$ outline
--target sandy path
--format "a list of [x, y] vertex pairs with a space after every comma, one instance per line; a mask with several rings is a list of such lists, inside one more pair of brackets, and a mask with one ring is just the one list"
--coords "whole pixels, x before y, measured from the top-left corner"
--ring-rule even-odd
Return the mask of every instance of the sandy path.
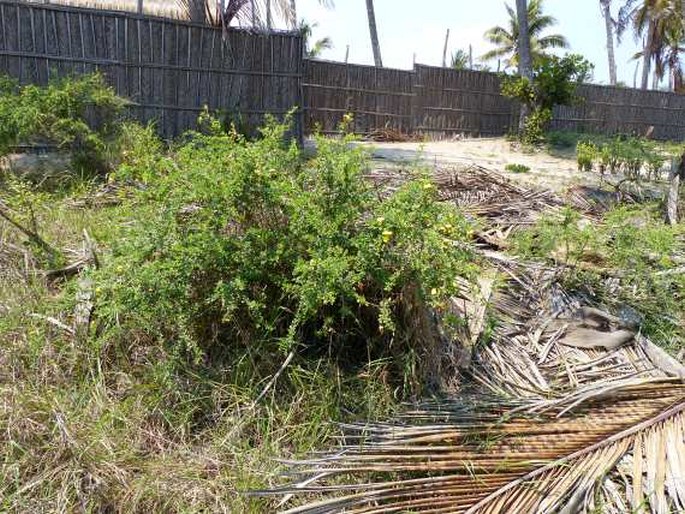
[[[372, 149], [374, 159], [380, 163], [386, 161], [398, 163], [420, 159], [427, 163], [447, 164], [451, 163], [476, 164], [505, 174], [515, 180], [528, 184], [542, 186], [560, 191], [574, 184], [596, 185], [599, 181], [598, 174], [579, 172], [571, 151], [568, 157], [552, 156], [545, 152], [528, 153], [512, 149], [511, 143], [502, 138], [490, 138], [488, 139], [468, 139], [464, 140], [421, 143], [362, 143]], [[526, 173], [514, 173], [505, 171], [505, 166], [510, 163], [527, 165], [531, 170]]]

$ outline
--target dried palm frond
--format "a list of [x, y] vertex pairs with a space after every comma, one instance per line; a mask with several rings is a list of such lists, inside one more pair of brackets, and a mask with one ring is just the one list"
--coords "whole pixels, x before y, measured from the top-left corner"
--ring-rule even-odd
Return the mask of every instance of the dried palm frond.
[[[588, 298], [567, 292], [557, 281], [557, 270], [541, 264], [530, 264], [490, 250], [480, 250], [491, 269], [477, 287], [464, 282], [454, 302], [467, 327], [455, 334], [453, 345], [472, 348], [472, 361], [457, 394], [411, 407], [387, 422], [343, 426], [343, 445], [323, 456], [290, 463], [291, 476], [299, 477], [290, 485], [259, 494], [315, 495], [311, 503], [291, 508], [287, 513], [354, 513], [411, 512], [431, 513], [588, 512], [681, 512], [685, 507], [685, 368], [639, 333], [634, 321], [610, 315]], [[564, 203], [551, 193], [526, 190], [476, 167], [436, 176], [436, 181], [447, 200], [457, 202], [464, 210], [475, 209], [503, 226], [524, 222], [531, 213], [518, 214], [506, 204], [539, 211], [560, 208]], [[474, 344], [483, 329], [483, 304], [488, 305], [488, 315], [497, 320], [486, 344]], [[380, 174], [373, 178], [391, 191], [405, 178]], [[495, 289], [487, 278], [496, 273], [505, 280]]]
[[350, 486], [317, 486], [313, 484], [279, 489], [271, 493], [341, 492], [345, 494], [291, 509], [287, 513], [474, 512], [555, 512], [574, 498], [591, 504], [605, 477], [629, 451], [640, 452], [642, 463], [635, 460], [635, 473], [625, 473], [623, 487], [642, 488], [631, 496], [640, 503], [651, 494], [665, 508], [681, 509], [685, 485], [680, 464], [685, 450], [685, 384], [670, 379], [629, 383], [606, 393], [595, 392], [578, 404], [569, 399], [544, 405], [524, 405], [479, 397], [468, 400], [435, 403], [408, 412], [391, 423], [348, 427], [350, 442], [336, 455], [300, 463], [298, 472], [316, 476], [352, 475], [373, 477], [382, 472], [393, 477], [383, 481], [366, 481]]
[[[466, 214], [486, 218], [492, 230], [506, 230], [514, 226], [523, 226], [535, 223], [543, 213], [558, 211], [567, 205], [571, 205], [587, 216], [593, 217], [603, 209], [602, 205], [576, 192], [571, 192], [565, 200], [549, 190], [530, 189], [515, 183], [503, 175], [478, 165], [452, 166], [447, 167], [437, 166], [433, 174], [433, 179], [438, 189], [439, 200], [455, 204]], [[366, 176], [381, 188], [386, 194], [390, 194], [412, 176], [394, 168], [376, 168]]]

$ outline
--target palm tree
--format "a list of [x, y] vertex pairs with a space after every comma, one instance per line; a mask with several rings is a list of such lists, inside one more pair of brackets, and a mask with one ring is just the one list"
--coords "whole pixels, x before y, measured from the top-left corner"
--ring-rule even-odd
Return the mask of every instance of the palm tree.
[[[266, 2], [267, 10], [270, 10], [272, 2], [276, 8], [289, 23], [292, 30], [297, 30], [298, 26], [297, 19], [297, 9], [296, 0], [263, 0]], [[334, 4], [334, 0], [318, 0], [318, 3], [328, 8], [332, 8]]]
[[642, 70], [641, 89], [645, 90], [648, 88], [648, 84], [652, 60], [655, 54], [656, 48], [659, 39], [657, 26], [662, 0], [645, 0], [639, 8], [635, 11], [634, 20], [634, 28], [636, 36], [644, 36], [645, 42], [643, 50], [640, 54], [643, 60]]
[[373, 0], [366, 0], [367, 14], [368, 21], [371, 41], [374, 58], [375, 67], [382, 67], [382, 61], [380, 47], [377, 30], [374, 8]]
[[668, 70], [671, 76], [670, 80], [673, 87], [679, 87], [682, 80], [680, 67], [679, 56], [683, 51], [682, 45], [685, 34], [684, 26], [685, 22], [685, 0], [625, 0], [619, 11], [619, 15], [616, 24], [616, 32], [618, 39], [628, 27], [632, 27], [636, 39], [643, 39], [643, 50], [635, 54], [634, 59], [642, 59], [642, 71], [641, 88], [647, 89], [650, 75], [653, 69], [654, 83], [661, 81]]
[[609, 70], [610, 85], [616, 85], [617, 81], [617, 71], [614, 48], [614, 22], [611, 16], [611, 0], [599, 0], [600, 5], [605, 22], [605, 26], [607, 42], [607, 51]]
[[253, 0], [225, 0], [220, 4], [215, 3], [214, 0], [176, 0], [179, 6], [181, 11], [187, 19], [195, 22], [208, 24], [212, 26], [228, 26], [235, 24], [246, 26], [257, 26], [261, 23], [260, 6]]
[[[517, 39], [519, 75], [531, 81], [533, 77], [532, 62], [531, 36], [529, 12], [529, 5], [527, 5], [527, 0], [516, 0], [516, 18], [518, 29]], [[519, 133], [523, 134], [529, 112], [529, 105], [525, 102], [521, 102], [519, 121]], [[532, 0], [531, 4], [536, 1]]]
[[316, 41], [310, 45], [310, 41], [313, 33], [313, 29], [318, 25], [315, 23], [310, 24], [304, 20], [300, 20], [298, 28], [305, 42], [305, 53], [308, 58], [317, 58], [322, 52], [324, 50], [333, 48], [332, 40], [328, 37], [325, 37]]
[[[556, 24], [556, 18], [542, 13], [542, 0], [530, 0], [527, 9], [528, 29], [529, 33], [531, 56], [534, 63], [546, 55], [546, 51], [553, 48], [568, 48], [568, 43], [565, 37], [559, 34], [543, 35], [544, 31]], [[482, 56], [482, 60], [504, 59], [505, 68], [518, 66], [519, 42], [519, 22], [517, 13], [510, 5], [505, 4], [509, 16], [508, 27], [497, 26], [490, 29], [484, 35], [485, 39], [497, 47]]]
[[[531, 39], [532, 35], [532, 22], [534, 20], [529, 11], [529, 5], [527, 5], [527, 0], [516, 0], [518, 31], [518, 37], [517, 42], [518, 46], [519, 66], [519, 74], [523, 77], [532, 79], [532, 43]], [[531, 7], [536, 0], [532, 0], [530, 5]]]
[[451, 60], [450, 68], [457, 70], [464, 70], [469, 68], [469, 56], [467, 52], [461, 49], [459, 49], [452, 53]]
[[[292, 30], [298, 30], [295, 0], [218, 0], [176, 0], [182, 12], [186, 18], [199, 23], [206, 23], [213, 26], [228, 26], [235, 24], [243, 26], [262, 27], [272, 28], [274, 19], [278, 17], [285, 20]], [[327, 7], [333, 7], [333, 0], [319, 0], [319, 3]]]

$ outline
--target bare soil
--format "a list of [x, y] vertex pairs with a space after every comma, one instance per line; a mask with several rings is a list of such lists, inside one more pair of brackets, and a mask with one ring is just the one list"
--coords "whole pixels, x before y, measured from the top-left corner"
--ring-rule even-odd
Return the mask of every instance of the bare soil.
[[[557, 152], [553, 156], [543, 151], [525, 152], [504, 138], [488, 138], [486, 139], [467, 139], [463, 140], [420, 143], [362, 143], [372, 149], [374, 160], [381, 167], [385, 163], [400, 164], [404, 162], [415, 162], [419, 160], [429, 164], [445, 165], [452, 164], [476, 164], [492, 170], [504, 173], [516, 181], [529, 185], [533, 185], [560, 191], [574, 185], [596, 186], [599, 182], [598, 174], [578, 171], [573, 151]], [[506, 171], [506, 164], [523, 164], [531, 169], [525, 173], [514, 173]]]

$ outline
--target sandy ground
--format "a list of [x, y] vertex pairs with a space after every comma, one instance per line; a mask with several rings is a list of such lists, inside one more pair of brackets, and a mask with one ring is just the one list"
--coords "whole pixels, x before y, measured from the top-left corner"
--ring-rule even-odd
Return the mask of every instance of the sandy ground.
[[[556, 190], [563, 190], [574, 184], [597, 185], [600, 177], [595, 173], [578, 172], [572, 149], [566, 153], [553, 156], [543, 151], [530, 153], [512, 147], [511, 143], [503, 138], [489, 138], [487, 139], [469, 139], [458, 141], [450, 141], [419, 143], [362, 143], [371, 148], [375, 161], [380, 167], [387, 163], [396, 163], [411, 162], [419, 159], [429, 164], [448, 165], [452, 163], [459, 164], [476, 164], [505, 174], [515, 180], [526, 184], [539, 186]], [[528, 166], [531, 170], [526, 173], [513, 173], [505, 170], [505, 166], [510, 163]]]

